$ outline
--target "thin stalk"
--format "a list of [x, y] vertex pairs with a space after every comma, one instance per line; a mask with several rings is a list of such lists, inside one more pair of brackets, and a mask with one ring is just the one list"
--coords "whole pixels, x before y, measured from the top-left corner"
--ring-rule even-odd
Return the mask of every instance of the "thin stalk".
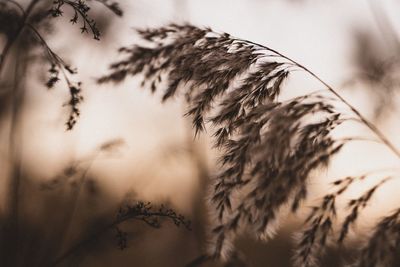
[[64, 246], [69, 240], [71, 234], [73, 223], [77, 213], [79, 200], [81, 193], [82, 189], [86, 182], [87, 175], [95, 160], [97, 155], [93, 155], [95, 156], [91, 159], [86, 168], [80, 176], [80, 178], [72, 195], [72, 202], [70, 207], [66, 212], [66, 221], [67, 219], [64, 229], [64, 233], [59, 242], [59, 246], [57, 250], [56, 248], [56, 253], [63, 249]]
[[23, 15], [25, 15], [25, 11], [21, 5], [17, 2], [13, 0], [8, 0], [7, 2], [14, 5], [14, 6], [18, 8]]
[[366, 118], [351, 104], [338, 93], [335, 89], [325, 82], [315, 74], [311, 71], [305, 67], [299, 64], [298, 66], [315, 78], [321, 83], [340, 100], [347, 106], [348, 106], [355, 115], [377, 136], [399, 159], [400, 157], [400, 152], [395, 146], [385, 135], [376, 125], [371, 122]]
[[[274, 53], [294, 64], [303, 70], [314, 78], [322, 84], [336, 97], [350, 109], [361, 121], [363, 123], [385, 144], [399, 159], [400, 157], [400, 151], [395, 146], [385, 135], [382, 131], [365, 117], [351, 104], [338, 93], [335, 89], [306, 67], [292, 59], [286, 56], [275, 50], [263, 45], [249, 41], [245, 41], [247, 42], [265, 49]], [[239, 42], [243, 40], [237, 39]]]
[[400, 47], [400, 44], [398, 36], [391, 23], [380, 4], [377, 3], [376, 0], [367, 0], [367, 4], [368, 4], [373, 16], [380, 31], [387, 44], [396, 51], [399, 51]]
[[18, 131], [18, 116], [19, 112], [18, 107], [22, 100], [21, 93], [19, 89], [20, 87], [19, 73], [20, 69], [20, 61], [17, 54], [17, 56], [15, 64], [12, 95], [11, 123], [9, 133], [9, 145], [8, 149], [10, 164], [10, 171], [8, 188], [9, 188], [7, 205], [9, 210], [7, 211], [8, 219], [5, 224], [5, 238], [8, 246], [2, 249], [5, 250], [4, 258], [6, 262], [6, 265], [15, 263], [18, 248], [19, 234], [18, 223], [19, 205], [18, 196], [20, 183], [21, 169], [21, 153], [19, 144], [20, 138], [20, 134]]
[[72, 84], [67, 75], [65, 69], [66, 64], [61, 57], [60, 57], [50, 48], [45, 40], [35, 27], [34, 28], [31, 24], [27, 23], [26, 25], [35, 35], [42, 44], [44, 48], [47, 53], [49, 61], [54, 64], [58, 66], [69, 88], [73, 85]]
[[74, 245], [63, 253], [63, 254], [54, 260], [49, 266], [53, 267], [58, 265], [72, 255], [82, 247], [90, 243], [97, 238], [107, 231], [111, 229], [121, 223], [121, 221], [115, 221], [105, 226], [92, 235]]
[[14, 42], [14, 40], [12, 39], [8, 39], [4, 48], [0, 55], [0, 73], [1, 75], [4, 64], [6, 58]]
[[[3, 230], [4, 232], [2, 252], [5, 266], [16, 266], [18, 261], [18, 243], [19, 239], [18, 218], [18, 210], [19, 204], [18, 199], [21, 175], [21, 154], [19, 150], [21, 143], [18, 126], [19, 126], [19, 115], [23, 101], [23, 92], [20, 83], [23, 78], [19, 75], [20, 69], [18, 55], [15, 64], [15, 69], [12, 96], [11, 116], [9, 142], [9, 154], [11, 165], [11, 171], [9, 177], [10, 181], [8, 194], [6, 198], [7, 216], [5, 221]], [[5, 62], [14, 44], [23, 30], [31, 12], [39, 0], [32, 0], [24, 12], [19, 25], [14, 36], [8, 39], [0, 57], [0, 76], [5, 65]]]
[[[32, 11], [35, 6], [40, 0], [32, 0], [29, 4], [25, 11], [22, 12], [23, 14], [21, 21], [18, 28], [17, 29], [15, 34], [12, 38], [8, 38], [7, 40], [4, 48], [0, 55], [0, 74], [2, 73], [6, 59], [7, 58], [11, 48], [23, 30], [28, 19]], [[9, 2], [15, 4], [15, 2], [13, 1]], [[21, 8], [21, 6], [18, 7]]]

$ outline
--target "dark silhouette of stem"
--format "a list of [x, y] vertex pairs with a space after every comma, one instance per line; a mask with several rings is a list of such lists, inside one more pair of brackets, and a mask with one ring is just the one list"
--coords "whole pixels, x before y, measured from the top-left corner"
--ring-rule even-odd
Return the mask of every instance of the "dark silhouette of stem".
[[[9, 191], [7, 195], [6, 204], [7, 209], [5, 222], [3, 227], [4, 237], [2, 251], [5, 266], [16, 266], [18, 259], [17, 255], [18, 251], [19, 230], [18, 227], [18, 198], [21, 175], [21, 154], [19, 150], [21, 141], [18, 134], [19, 118], [19, 114], [23, 101], [23, 93], [20, 87], [21, 76], [19, 78], [19, 64], [18, 55], [15, 63], [14, 84], [12, 95], [11, 120], [9, 140], [9, 154], [11, 165], [11, 169], [9, 187]], [[15, 34], [11, 37], [9, 37], [2, 52], [0, 60], [0, 75], [1, 75], [6, 59], [10, 52], [12, 47], [23, 30], [31, 12], [39, 0], [32, 0], [23, 14], [22, 18]]]
[[14, 40], [12, 39], [8, 39], [3, 50], [0, 55], [0, 75], [2, 72], [5, 60], [14, 42]]
[[[0, 74], [1, 74], [4, 67], [5, 62], [11, 48], [23, 30], [33, 9], [35, 6], [39, 1], [40, 0], [32, 0], [29, 4], [25, 11], [23, 12], [23, 16], [20, 23], [19, 27], [18, 27], [14, 36], [7, 39], [7, 40], [0, 57]], [[19, 8], [23, 8], [19, 5], [18, 4]], [[15, 3], [13, 0], [12, 3], [13, 1], [15, 5]]]
[[17, 58], [15, 64], [12, 97], [11, 123], [9, 133], [9, 147], [8, 149], [9, 153], [10, 167], [11, 169], [9, 177], [9, 183], [8, 185], [9, 189], [8, 196], [9, 198], [7, 203], [9, 210], [7, 214], [9, 216], [4, 228], [6, 240], [8, 241], [7, 248], [3, 248], [8, 251], [5, 255], [6, 264], [12, 264], [16, 259], [16, 255], [18, 248], [19, 233], [18, 224], [19, 205], [18, 196], [20, 183], [21, 167], [21, 154], [19, 140], [20, 142], [20, 134], [18, 131], [18, 118], [19, 112], [18, 108], [21, 104], [22, 98], [20, 94], [20, 82], [19, 78], [20, 63], [19, 58]]
[[8, 3], [12, 4], [18, 8], [23, 15], [25, 15], [25, 11], [21, 5], [17, 2], [12, 0], [7, 0]]
[[384, 11], [381, 6], [374, 0], [368, 0], [367, 2], [378, 27], [380, 29], [382, 36], [386, 41], [386, 43], [393, 47], [397, 53], [400, 49], [400, 42], [397, 34]]
[[[75, 219], [78, 208], [79, 198], [81, 194], [82, 188], [85, 184], [87, 176], [88, 173], [95, 159], [96, 158], [92, 158], [88, 165], [81, 175], [79, 180], [78, 181], [77, 187], [73, 193], [72, 198], [73, 196], [72, 202], [70, 207], [66, 212], [66, 221], [67, 219], [64, 229], [64, 233], [60, 240], [58, 249], [63, 249], [63, 246], [67, 243], [68, 239], [70, 236], [74, 220]], [[55, 252], [58, 253], [58, 250]]]

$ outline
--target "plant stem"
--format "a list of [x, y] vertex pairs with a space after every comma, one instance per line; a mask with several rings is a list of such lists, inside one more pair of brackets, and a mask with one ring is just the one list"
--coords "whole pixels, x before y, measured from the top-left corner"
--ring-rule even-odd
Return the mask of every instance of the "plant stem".
[[20, 135], [18, 131], [18, 105], [22, 100], [19, 88], [20, 88], [19, 72], [20, 72], [20, 61], [17, 54], [15, 62], [13, 85], [11, 104], [11, 123], [9, 133], [9, 144], [8, 149], [10, 165], [9, 182], [8, 186], [9, 190], [6, 201], [6, 204], [9, 210], [6, 210], [7, 216], [4, 227], [4, 243], [7, 243], [7, 247], [2, 248], [5, 252], [4, 257], [6, 264], [12, 265], [16, 259], [19, 237], [18, 228], [18, 209], [19, 205], [18, 200], [18, 189], [20, 184], [21, 168], [21, 153], [19, 143], [20, 139]]
[[83, 246], [91, 242], [110, 229], [111, 229], [121, 223], [121, 221], [117, 220], [105, 226], [87, 238], [81, 241], [74, 245], [66, 251], [49, 265], [50, 266], [56, 266], [69, 257], [73, 254]]
[[76, 215], [78, 208], [79, 198], [81, 194], [82, 189], [86, 182], [87, 175], [94, 162], [97, 155], [93, 155], [95, 156], [89, 160], [91, 161], [89, 162], [87, 167], [86, 168], [80, 176], [80, 178], [77, 182], [76, 188], [75, 189], [72, 193], [72, 201], [71, 205], [67, 211], [65, 211], [66, 215], [66, 217], [65, 215], [66, 221], [64, 229], [64, 233], [59, 242], [59, 247], [54, 251], [57, 253], [61, 250], [63, 249], [64, 245], [68, 243], [70, 236], [72, 233], [72, 228], [75, 217], [76, 219]]
[[19, 9], [22, 14], [25, 15], [25, 11], [21, 5], [17, 2], [13, 0], [8, 0], [8, 3], [12, 4]]
[[347, 106], [348, 106], [355, 115], [359, 117], [359, 119], [382, 141], [399, 159], [400, 157], [400, 152], [395, 146], [384, 134], [380, 129], [366, 118], [351, 104], [346, 100], [332, 87], [325, 82], [315, 74], [311, 71], [305, 67], [297, 63], [296, 62], [297, 65], [316, 79], [320, 82], [341, 101]]
[[[20, 83], [24, 78], [19, 75], [20, 69], [19, 54], [17, 54], [15, 65], [12, 97], [9, 142], [10, 173], [9, 178], [10, 179], [8, 196], [6, 194], [6, 217], [3, 228], [4, 234], [2, 242], [1, 254], [5, 264], [5, 266], [16, 266], [18, 261], [18, 244], [19, 240], [18, 217], [18, 208], [19, 206], [18, 199], [21, 175], [21, 153], [20, 151], [21, 143], [18, 126], [19, 126], [19, 115], [23, 101], [23, 92]], [[0, 60], [0, 76], [5, 65], [5, 62], [14, 44], [23, 30], [31, 12], [39, 0], [32, 0], [24, 12], [19, 25], [14, 35], [8, 38], [5, 46], [2, 52]]]
[[[385, 144], [399, 159], [400, 157], [400, 152], [392, 142], [386, 137], [382, 131], [365, 117], [351, 104], [345, 99], [331, 86], [324, 81], [318, 76], [313, 72], [306, 67], [292, 59], [286, 56], [275, 50], [263, 45], [249, 41], [245, 42], [258, 46], [271, 52], [287, 60], [295, 65], [309, 74], [314, 78], [325, 86], [329, 91], [349, 108], [361, 121], [363, 123]], [[239, 42], [243, 40], [237, 39]]]
[[12, 45], [13, 45], [14, 40], [12, 39], [8, 39], [4, 48], [0, 55], [0, 73], [1, 75], [4, 64], [6, 58]]
[[[16, 31], [14, 36], [10, 38], [7, 39], [5, 46], [2, 51], [0, 55], [0, 76], [2, 72], [5, 64], [5, 62], [10, 50], [12, 47], [14, 43], [18, 38], [25, 26], [30, 14], [35, 6], [40, 0], [31, 0], [31, 1], [25, 11], [23, 11], [23, 15], [19, 26]], [[19, 6], [18, 4], [19, 8], [21, 8], [20, 4]]]
[[367, 4], [368, 4], [371, 12], [381, 33], [383, 38], [385, 39], [385, 43], [396, 52], [399, 52], [400, 48], [400, 42], [398, 36], [391, 23], [380, 4], [378, 4], [376, 0], [367, 0]]

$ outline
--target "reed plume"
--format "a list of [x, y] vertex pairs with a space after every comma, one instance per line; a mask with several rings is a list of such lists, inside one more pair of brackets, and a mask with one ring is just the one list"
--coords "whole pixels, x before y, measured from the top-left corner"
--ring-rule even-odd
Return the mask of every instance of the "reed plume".
[[[289, 205], [293, 214], [308, 196], [308, 183], [312, 174], [329, 164], [330, 160], [349, 142], [359, 138], [355, 137], [336, 139], [331, 134], [336, 128], [350, 120], [364, 123], [388, 149], [400, 157], [399, 151], [374, 124], [369, 121], [334, 89], [305, 67], [273, 49], [253, 42], [234, 37], [227, 33], [218, 33], [208, 28], [200, 28], [187, 24], [181, 25], [171, 24], [161, 28], [137, 30], [145, 44], [120, 48], [121, 59], [110, 66], [110, 73], [100, 78], [98, 83], [121, 83], [128, 77], [142, 74], [144, 78], [141, 85], [150, 87], [151, 91], [162, 90], [162, 102], [180, 94], [184, 95], [189, 107], [186, 115], [190, 117], [196, 135], [203, 132], [208, 125], [213, 130], [214, 145], [221, 152], [219, 171], [215, 176], [209, 195], [210, 205], [214, 215], [210, 235], [211, 243], [206, 254], [192, 262], [200, 265], [206, 259], [220, 258], [230, 261], [237, 253], [234, 246], [235, 238], [244, 233], [249, 233], [256, 238], [267, 240], [273, 236], [285, 208]], [[299, 238], [295, 258], [296, 266], [315, 266], [322, 247], [326, 246], [328, 238], [334, 235], [332, 225], [336, 217], [335, 199], [354, 182], [362, 179], [351, 178], [337, 181], [338, 190], [325, 196], [319, 205], [313, 209]], [[293, 70], [302, 70], [322, 83], [326, 90], [322, 92], [311, 93], [284, 100], [279, 97], [285, 82]], [[357, 216], [370, 200], [373, 194], [387, 178], [383, 178], [381, 182], [361, 196], [349, 203], [350, 214], [346, 217], [339, 235], [339, 240], [344, 241], [350, 226], [355, 223]], [[335, 106], [339, 101], [350, 109], [347, 113], [339, 112]], [[363, 251], [361, 258], [366, 257]]]

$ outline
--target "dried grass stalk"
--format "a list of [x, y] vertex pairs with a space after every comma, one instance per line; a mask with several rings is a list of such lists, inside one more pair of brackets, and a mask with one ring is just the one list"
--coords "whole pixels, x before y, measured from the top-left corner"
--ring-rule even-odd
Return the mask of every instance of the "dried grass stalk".
[[[219, 174], [215, 175], [209, 197], [214, 216], [211, 233], [212, 241], [207, 255], [193, 261], [201, 263], [210, 258], [230, 259], [237, 254], [234, 250], [234, 243], [237, 236], [245, 232], [262, 239], [269, 239], [276, 230], [281, 211], [291, 205], [291, 212], [295, 212], [307, 196], [307, 184], [311, 173], [327, 165], [333, 156], [337, 154], [346, 143], [357, 138], [334, 139], [331, 133], [338, 126], [352, 117], [369, 127], [386, 146], [399, 156], [399, 152], [384, 135], [331, 87], [302, 65], [270, 48], [223, 33], [217, 33], [208, 28], [199, 28], [188, 24], [182, 25], [172, 24], [164, 27], [137, 31], [146, 44], [120, 48], [122, 59], [110, 65], [110, 73], [100, 78], [99, 83], [111, 82], [116, 83], [124, 81], [127, 77], [142, 74], [144, 78], [142, 84], [150, 87], [152, 92], [162, 88], [162, 101], [169, 100], [183, 91], [189, 106], [186, 115], [190, 116], [196, 135], [204, 131], [207, 121], [214, 131], [215, 147], [221, 151]], [[314, 208], [307, 222], [308, 226], [299, 239], [299, 247], [296, 253], [296, 266], [313, 266], [317, 264], [316, 256], [326, 244], [327, 238], [332, 233], [332, 225], [336, 212], [335, 200], [355, 179], [351, 178], [337, 183], [342, 186], [336, 193], [327, 195], [319, 206]], [[285, 81], [293, 69], [301, 69], [321, 82], [334, 99], [322, 94], [309, 94], [282, 101], [278, 99]], [[358, 212], [369, 200], [380, 184], [352, 203], [350, 208]], [[356, 219], [351, 213], [345, 220], [340, 239], [344, 240], [348, 229]], [[339, 100], [349, 107], [350, 114], [341, 114], [335, 108], [335, 100]]]

